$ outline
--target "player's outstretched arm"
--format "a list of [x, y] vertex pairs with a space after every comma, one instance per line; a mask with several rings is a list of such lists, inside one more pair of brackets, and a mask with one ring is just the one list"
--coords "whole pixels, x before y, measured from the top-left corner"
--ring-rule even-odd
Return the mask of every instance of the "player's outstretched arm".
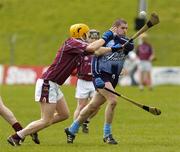
[[104, 39], [101, 39], [97, 40], [91, 43], [86, 47], [86, 51], [89, 52], [94, 52], [100, 48], [100, 47], [104, 45], [105, 42]]
[[108, 52], [112, 51], [113, 50], [109, 47], [100, 47], [99, 49], [94, 52], [94, 53], [96, 56], [100, 56], [107, 53]]
[[93, 42], [87, 46], [86, 51], [89, 52], [94, 52], [96, 56], [97, 55], [101, 55], [113, 50], [114, 50], [114, 49], [107, 47], [109, 48], [101, 47], [106, 44], [114, 38], [115, 29], [113, 26], [111, 29], [103, 33], [102, 38], [101, 38], [98, 40]]

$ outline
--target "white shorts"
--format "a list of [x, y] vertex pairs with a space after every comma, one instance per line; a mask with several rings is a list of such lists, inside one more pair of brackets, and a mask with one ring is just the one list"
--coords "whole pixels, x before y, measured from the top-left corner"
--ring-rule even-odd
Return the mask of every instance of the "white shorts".
[[95, 92], [95, 89], [92, 81], [85, 81], [87, 80], [78, 79], [77, 84], [75, 96], [77, 98], [87, 99], [88, 98], [92, 98]]
[[152, 65], [150, 61], [147, 61], [143, 60], [139, 62], [139, 67], [138, 67], [140, 71], [144, 71], [148, 72], [151, 71], [152, 67]]
[[38, 79], [36, 83], [35, 94], [35, 101], [40, 102], [45, 98], [47, 103], [57, 103], [57, 101], [61, 99], [64, 95], [63, 94], [59, 88], [59, 85], [51, 81], [48, 81], [48, 83], [44, 83], [44, 80], [42, 79]]

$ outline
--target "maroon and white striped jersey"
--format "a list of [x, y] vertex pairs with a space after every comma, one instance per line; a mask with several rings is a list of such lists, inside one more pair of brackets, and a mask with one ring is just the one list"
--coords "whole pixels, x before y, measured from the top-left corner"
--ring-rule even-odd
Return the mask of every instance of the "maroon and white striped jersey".
[[87, 55], [89, 56], [84, 56], [82, 57], [79, 65], [77, 69], [77, 75], [79, 79], [82, 79], [88, 81], [92, 81], [92, 77], [91, 64], [92, 59], [93, 55]]
[[52, 81], [60, 85], [62, 85], [65, 81], [71, 74], [76, 67], [77, 67], [78, 63], [81, 59], [81, 57], [85, 54], [85, 50], [88, 44], [87, 43], [77, 39], [71, 38], [70, 38], [66, 40], [60, 49], [59, 49], [53, 62], [49, 67], [45, 73], [43, 74], [41, 78], [43, 79]]

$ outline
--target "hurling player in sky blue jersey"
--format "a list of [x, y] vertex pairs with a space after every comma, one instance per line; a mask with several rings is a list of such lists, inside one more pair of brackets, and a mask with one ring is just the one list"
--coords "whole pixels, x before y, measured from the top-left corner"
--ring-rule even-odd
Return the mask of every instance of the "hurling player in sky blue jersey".
[[[104, 46], [111, 47], [119, 45], [121, 49], [109, 52], [106, 53], [100, 56], [95, 56], [93, 59], [92, 69], [94, 86], [95, 86], [96, 90], [96, 92], [89, 104], [81, 111], [79, 116], [78, 117], [70, 126], [70, 127], [65, 129], [65, 130], [67, 137], [67, 143], [72, 143], [75, 138], [75, 134], [77, 133], [80, 126], [85, 120], [103, 104], [107, 101], [107, 104], [105, 112], [104, 131], [104, 135], [103, 139], [105, 143], [112, 144], [117, 144], [117, 141], [113, 138], [112, 133], [112, 123], [114, 114], [114, 110], [117, 104], [117, 96], [111, 93], [104, 89], [103, 90], [104, 86], [109, 89], [114, 90], [118, 82], [118, 79], [122, 69], [126, 57], [129, 52], [133, 50], [134, 46], [133, 42], [129, 41], [130, 40], [126, 37], [128, 26], [127, 22], [123, 19], [118, 19], [114, 22], [113, 27], [117, 27], [114, 33], [112, 31], [108, 31], [104, 33], [102, 37], [105, 41]], [[111, 40], [109, 39], [113, 34], [113, 38]]]

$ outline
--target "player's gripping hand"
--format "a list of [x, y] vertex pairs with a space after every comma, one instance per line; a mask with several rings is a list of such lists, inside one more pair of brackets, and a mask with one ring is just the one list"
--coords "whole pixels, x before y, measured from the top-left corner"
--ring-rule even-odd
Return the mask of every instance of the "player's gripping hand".
[[106, 44], [114, 38], [114, 35], [112, 31], [111, 30], [107, 30], [109, 31], [104, 32], [102, 36], [102, 39], [104, 39], [105, 43]]
[[112, 52], [117, 52], [123, 49], [123, 46], [122, 45], [118, 43], [118, 44], [115, 45], [111, 47]]
[[101, 89], [103, 89], [105, 87], [105, 83], [99, 76], [97, 79], [96, 77], [94, 81], [95, 83], [95, 87]]
[[133, 39], [130, 39], [126, 37], [122, 36], [118, 36], [116, 37], [118, 41], [122, 46], [124, 50], [130, 51], [134, 49], [134, 44]]

